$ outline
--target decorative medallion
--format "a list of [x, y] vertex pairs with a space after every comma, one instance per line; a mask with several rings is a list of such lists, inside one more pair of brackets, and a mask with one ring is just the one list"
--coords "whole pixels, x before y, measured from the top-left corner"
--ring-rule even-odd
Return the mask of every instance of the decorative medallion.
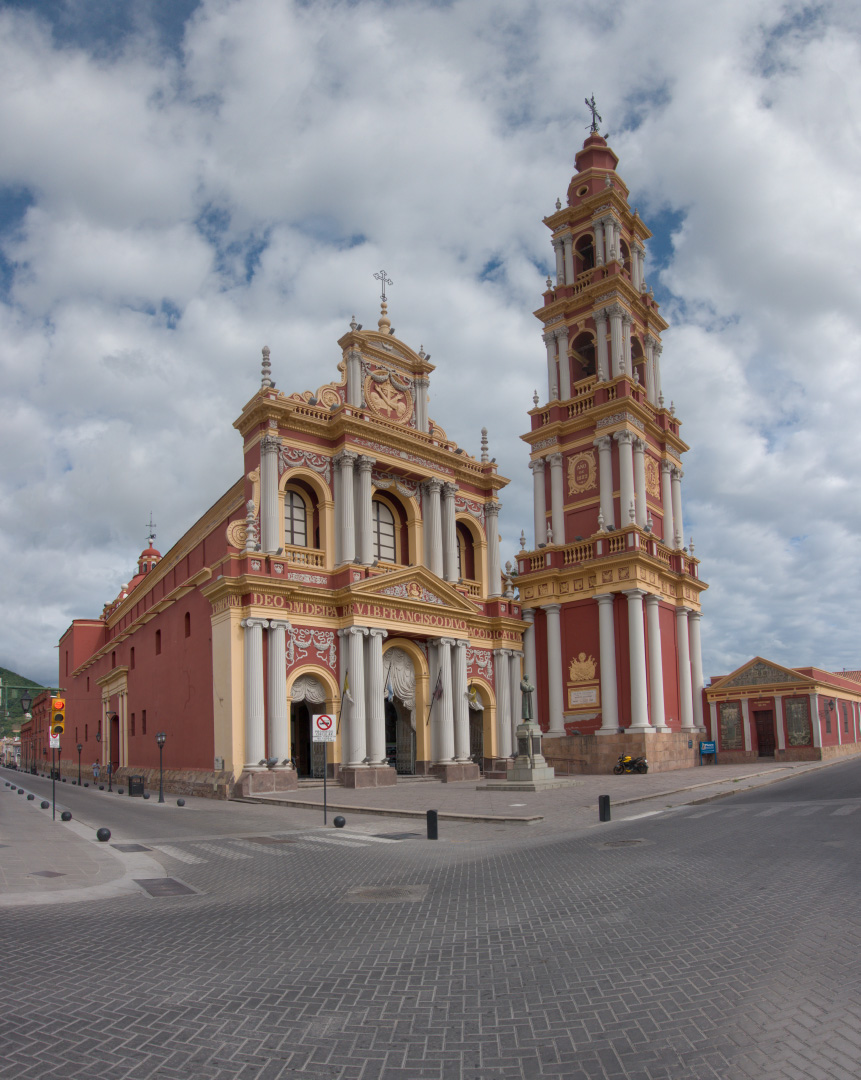
[[228, 545], [240, 549], [244, 549], [247, 537], [247, 528], [244, 520], [237, 519], [229, 524], [226, 530], [226, 538]]
[[343, 400], [340, 394], [332, 385], [321, 388], [318, 395], [318, 403], [322, 406], [330, 409], [334, 406], [337, 407], [341, 405]]
[[569, 457], [567, 471], [569, 494], [578, 494], [591, 489], [596, 485], [597, 469], [594, 451], [588, 450]]
[[594, 656], [588, 655], [584, 652], [580, 652], [576, 659], [572, 658], [569, 664], [569, 682], [586, 682], [594, 680], [596, 671], [596, 662]]
[[647, 454], [645, 457], [645, 471], [646, 489], [648, 494], [652, 495], [654, 499], [659, 500], [661, 495], [660, 488], [660, 467], [658, 461], [654, 458]]
[[402, 583], [381, 589], [381, 594], [412, 600], [442, 605], [446, 603], [415, 580], [408, 583]]
[[364, 390], [364, 395], [367, 406], [371, 411], [386, 419], [401, 423], [406, 422], [412, 414], [413, 406], [412, 396], [408, 390], [397, 388], [388, 376], [385, 382], [376, 382], [372, 374], [365, 379]]

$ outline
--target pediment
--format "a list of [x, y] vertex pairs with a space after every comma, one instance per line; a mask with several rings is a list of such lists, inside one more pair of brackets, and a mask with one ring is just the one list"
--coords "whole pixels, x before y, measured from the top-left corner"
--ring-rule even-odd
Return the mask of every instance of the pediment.
[[431, 608], [436, 607], [454, 610], [470, 615], [477, 614], [478, 608], [448, 583], [442, 580], [423, 567], [409, 567], [402, 570], [370, 579], [352, 586], [351, 591], [354, 596], [379, 599], [391, 602], [419, 603]]
[[757, 686], [781, 684], [810, 685], [813, 681], [800, 675], [795, 671], [766, 660], [760, 656], [755, 658], [711, 685], [709, 689], [724, 689], [738, 687]]

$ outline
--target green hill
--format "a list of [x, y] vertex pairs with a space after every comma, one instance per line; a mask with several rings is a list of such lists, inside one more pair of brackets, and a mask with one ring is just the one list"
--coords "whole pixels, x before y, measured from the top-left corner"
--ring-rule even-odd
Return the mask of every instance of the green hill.
[[20, 703], [20, 696], [25, 692], [22, 687], [33, 688], [32, 696], [35, 697], [38, 692], [44, 688], [38, 683], [6, 668], [0, 667], [0, 679], [2, 679], [2, 689], [0, 699], [0, 736], [12, 734], [12, 730], [19, 727], [23, 716], [23, 710]]

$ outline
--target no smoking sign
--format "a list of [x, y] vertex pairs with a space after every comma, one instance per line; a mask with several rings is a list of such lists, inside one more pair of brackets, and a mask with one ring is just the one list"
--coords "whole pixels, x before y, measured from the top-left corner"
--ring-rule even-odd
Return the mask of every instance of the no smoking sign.
[[336, 727], [334, 718], [328, 714], [318, 714], [312, 716], [312, 742], [336, 742]]

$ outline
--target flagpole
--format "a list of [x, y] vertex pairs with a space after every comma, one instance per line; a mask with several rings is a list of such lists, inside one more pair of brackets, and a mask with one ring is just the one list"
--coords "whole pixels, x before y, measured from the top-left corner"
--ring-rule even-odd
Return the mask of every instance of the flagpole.
[[428, 713], [426, 721], [426, 726], [428, 726], [433, 706], [433, 705], [439, 694], [440, 690], [441, 682], [442, 669], [440, 666], [437, 682], [429, 704]]

